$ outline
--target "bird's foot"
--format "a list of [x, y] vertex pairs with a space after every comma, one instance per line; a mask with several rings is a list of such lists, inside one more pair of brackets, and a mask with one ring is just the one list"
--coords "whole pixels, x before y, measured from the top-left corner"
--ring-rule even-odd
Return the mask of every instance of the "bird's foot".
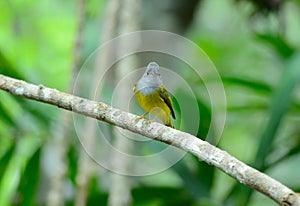
[[135, 121], [137, 121], [141, 119], [145, 119], [148, 120], [146, 117], [146, 116], [148, 113], [147, 111], [146, 113], [136, 118], [135, 117]]

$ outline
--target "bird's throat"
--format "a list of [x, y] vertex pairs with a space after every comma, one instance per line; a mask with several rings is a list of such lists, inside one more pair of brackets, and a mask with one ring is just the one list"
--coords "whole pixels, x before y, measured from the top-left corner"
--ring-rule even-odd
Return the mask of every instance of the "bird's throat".
[[157, 86], [147, 86], [149, 87], [144, 87], [139, 89], [139, 92], [143, 94], [144, 95], [149, 95], [153, 93], [159, 89], [159, 87]]

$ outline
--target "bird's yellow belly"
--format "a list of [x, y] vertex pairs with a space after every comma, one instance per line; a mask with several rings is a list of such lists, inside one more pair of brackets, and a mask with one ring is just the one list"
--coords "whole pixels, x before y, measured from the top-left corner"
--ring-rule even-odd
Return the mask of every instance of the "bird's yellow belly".
[[162, 119], [162, 115], [165, 116], [169, 116], [170, 112], [170, 110], [162, 99], [159, 94], [159, 91], [156, 91], [150, 94], [146, 95], [144, 95], [138, 91], [137, 91], [135, 95], [138, 102], [143, 109], [148, 112], [158, 116], [161, 120]]

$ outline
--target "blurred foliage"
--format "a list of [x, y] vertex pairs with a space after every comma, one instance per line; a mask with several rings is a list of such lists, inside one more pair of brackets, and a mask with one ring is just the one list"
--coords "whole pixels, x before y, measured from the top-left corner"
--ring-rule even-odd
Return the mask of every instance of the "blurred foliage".
[[[284, 1], [285, 0], [248, 0], [248, 1], [253, 3], [254, 4], [256, 8], [255, 12], [260, 13], [266, 14], [270, 12], [277, 12], [282, 8]], [[241, 0], [236, 0], [239, 1], [243, 1]]]
[[[299, 94], [300, 64], [300, 27], [299, 22], [294, 20], [300, 18], [300, 2], [296, 0], [286, 1], [271, 0], [257, 1], [253, 0], [225, 1], [212, 0], [192, 1], [189, 6], [185, 1], [157, 1], [142, 1], [144, 6], [141, 11], [143, 28], [150, 29], [164, 28], [183, 34], [202, 48], [212, 60], [221, 76], [226, 91], [228, 107], [226, 124], [222, 138], [218, 146], [236, 157], [275, 178], [296, 191], [300, 191], [300, 181], [298, 177], [300, 152], [300, 131], [298, 127], [300, 120], [300, 98]], [[6, 0], [0, 2], [0, 73], [37, 84], [42, 84], [65, 91], [71, 77], [72, 48], [76, 30], [76, 1], [24, 1]], [[49, 186], [49, 177], [44, 164], [54, 164], [43, 153], [55, 130], [53, 126], [57, 120], [60, 110], [50, 106], [16, 97], [0, 91], [0, 205], [45, 205]], [[186, 156], [169, 170], [153, 176], [155, 184], [143, 178], [133, 178], [134, 186], [132, 190], [133, 205], [141, 206], [174, 205], [208, 206], [229, 205], [276, 205], [273, 201], [241, 185], [231, 178], [190, 155]], [[103, 23], [106, 1], [88, 1], [88, 8], [84, 31], [83, 62], [97, 47], [102, 32], [100, 27]], [[185, 78], [192, 86], [196, 95], [200, 118], [198, 137], [203, 138], [207, 135], [211, 119], [211, 110], [208, 97], [200, 94], [202, 83], [194, 82], [194, 73], [188, 73]], [[79, 150], [78, 141], [74, 137], [74, 143], [67, 149], [67, 173], [66, 180], [69, 186], [65, 194], [66, 205], [74, 205], [74, 198], [76, 187], [75, 181], [78, 170], [77, 162]], [[88, 193], [88, 205], [107, 205], [108, 191], [103, 175], [93, 177]], [[177, 98], [185, 99], [188, 107], [190, 96], [179, 90], [175, 92]], [[183, 123], [183, 128], [187, 128], [192, 122], [192, 118]], [[175, 100], [176, 111], [180, 113], [180, 108]], [[253, 17], [253, 13], [263, 13], [263, 15]], [[163, 21], [158, 22], [156, 17]]]

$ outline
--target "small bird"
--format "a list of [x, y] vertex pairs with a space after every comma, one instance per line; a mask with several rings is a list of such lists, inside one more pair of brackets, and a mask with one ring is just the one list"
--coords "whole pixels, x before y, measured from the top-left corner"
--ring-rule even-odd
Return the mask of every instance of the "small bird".
[[170, 113], [175, 120], [175, 115], [173, 107], [172, 101], [162, 81], [161, 76], [159, 69], [159, 65], [155, 62], [150, 62], [147, 67], [145, 72], [134, 87], [133, 90], [138, 103], [145, 111], [147, 112], [138, 118], [144, 118], [149, 113], [156, 115], [165, 125], [174, 128], [170, 119]]

